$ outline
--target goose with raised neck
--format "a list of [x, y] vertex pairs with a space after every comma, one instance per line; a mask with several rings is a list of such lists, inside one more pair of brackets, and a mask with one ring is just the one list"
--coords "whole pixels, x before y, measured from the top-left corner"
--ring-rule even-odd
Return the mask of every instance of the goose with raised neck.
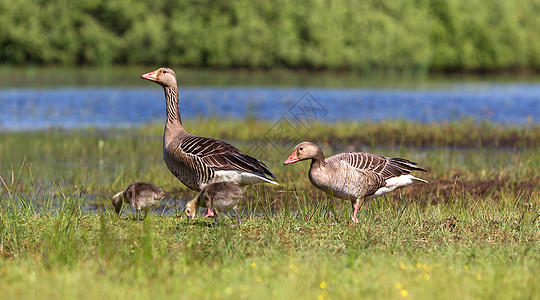
[[276, 178], [264, 163], [257, 159], [243, 153], [235, 147], [223, 141], [211, 138], [195, 136], [187, 132], [184, 128], [181, 120], [178, 101], [179, 97], [178, 92], [177, 79], [174, 71], [169, 68], [160, 68], [152, 72], [141, 75], [141, 78], [155, 82], [162, 86], [165, 93], [167, 120], [165, 126], [163, 140], [163, 152], [164, 160], [171, 173], [190, 189], [199, 192], [207, 184], [215, 182], [229, 182], [241, 186], [259, 183], [269, 183], [277, 185]]

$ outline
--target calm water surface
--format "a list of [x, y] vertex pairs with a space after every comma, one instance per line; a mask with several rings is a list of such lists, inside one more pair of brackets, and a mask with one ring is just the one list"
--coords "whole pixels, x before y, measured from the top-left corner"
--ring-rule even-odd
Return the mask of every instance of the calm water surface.
[[[403, 119], [424, 122], [436, 122], [457, 120], [468, 117], [505, 124], [522, 124], [540, 122], [540, 83], [452, 83], [436, 89], [346, 88], [283, 87], [185, 87], [180, 90], [180, 107], [183, 118], [205, 117], [212, 116], [241, 119], [249, 117], [271, 120], [307, 116], [329, 122], [338, 121]], [[147, 82], [147, 86], [125, 87], [96, 87], [14, 88], [0, 87], [0, 130], [29, 130], [56, 127], [66, 128], [95, 127], [117, 127], [136, 126], [151, 122], [165, 122], [165, 107], [163, 90], [155, 84]]]

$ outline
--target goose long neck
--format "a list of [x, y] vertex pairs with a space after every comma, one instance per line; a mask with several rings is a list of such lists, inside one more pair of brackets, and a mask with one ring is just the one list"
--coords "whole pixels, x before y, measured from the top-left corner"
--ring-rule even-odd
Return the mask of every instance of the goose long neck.
[[166, 101], [166, 105], [167, 123], [178, 125], [182, 128], [182, 123], [179, 110], [178, 95], [178, 87], [165, 86], [164, 89]]
[[316, 155], [312, 158], [311, 167], [312, 168], [320, 168], [326, 166], [326, 165], [325, 159], [323, 151], [319, 148], [317, 151]]

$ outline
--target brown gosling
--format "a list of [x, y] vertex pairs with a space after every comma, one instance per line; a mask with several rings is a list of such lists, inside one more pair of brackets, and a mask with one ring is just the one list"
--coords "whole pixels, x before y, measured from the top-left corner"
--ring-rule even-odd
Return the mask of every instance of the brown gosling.
[[184, 211], [188, 219], [188, 222], [195, 217], [201, 197], [205, 196], [205, 201], [199, 204], [203, 207], [208, 208], [206, 215], [203, 217], [209, 217], [213, 216], [216, 223], [218, 222], [218, 213], [224, 213], [233, 210], [237, 218], [238, 224], [239, 225], [243, 224], [237, 206], [243, 195], [241, 188], [237, 185], [225, 182], [217, 182], [205, 186], [198, 195], [187, 203]]
[[137, 212], [137, 218], [139, 218], [141, 210], [145, 211], [144, 217], [145, 219], [150, 209], [158, 204], [165, 195], [164, 191], [160, 188], [150, 183], [142, 182], [137, 182], [129, 185], [125, 190], [115, 194], [112, 198], [112, 203], [117, 214], [120, 214], [123, 203], [130, 204]]

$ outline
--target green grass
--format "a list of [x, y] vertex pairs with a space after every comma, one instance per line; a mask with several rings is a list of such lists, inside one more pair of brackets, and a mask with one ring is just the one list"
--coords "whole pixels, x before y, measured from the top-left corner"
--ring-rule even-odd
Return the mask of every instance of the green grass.
[[[277, 161], [270, 166], [282, 185], [277, 187], [259, 185], [245, 188], [243, 226], [231, 227], [235, 220], [223, 215], [217, 227], [212, 220], [197, 219], [189, 225], [184, 217], [154, 213], [144, 221], [132, 221], [128, 208], [120, 218], [112, 213], [110, 197], [133, 181], [149, 181], [164, 188], [170, 196], [185, 200], [193, 195], [168, 172], [161, 158], [161, 124], [136, 129], [21, 132], [0, 133], [0, 293], [5, 299], [66, 298], [101, 299], [195, 298], [210, 299], [262, 299], [289, 298], [312, 299], [371, 298], [440, 299], [495, 298], [540, 299], [540, 215], [538, 126], [504, 127], [492, 124], [470, 125], [470, 132], [493, 140], [516, 134], [519, 138], [515, 146], [455, 145], [451, 142], [432, 142], [429, 146], [397, 142], [379, 137], [391, 136], [396, 128], [409, 128], [400, 132], [412, 137], [424, 138], [438, 131], [454, 130], [466, 138], [467, 134], [458, 124], [420, 126], [411, 122], [366, 124], [338, 124], [334, 135], [328, 135], [329, 125], [319, 124], [308, 138], [323, 145], [324, 138], [344, 141], [323, 147], [327, 155], [341, 151], [357, 140], [350, 137], [366, 131], [369, 143], [360, 142], [357, 149], [413, 159], [431, 172], [419, 176], [430, 181], [429, 185], [416, 186], [371, 201], [362, 208], [359, 226], [350, 223], [350, 204], [329, 197], [312, 187], [307, 178], [308, 162], [284, 167]], [[217, 130], [213, 119], [188, 124], [195, 134], [224, 138], [247, 152], [256, 141], [269, 153], [273, 146], [261, 142], [253, 132], [264, 131], [270, 124], [250, 121], [249, 126], [236, 121], [226, 121]], [[88, 202], [104, 204], [105, 210], [91, 211]]]

